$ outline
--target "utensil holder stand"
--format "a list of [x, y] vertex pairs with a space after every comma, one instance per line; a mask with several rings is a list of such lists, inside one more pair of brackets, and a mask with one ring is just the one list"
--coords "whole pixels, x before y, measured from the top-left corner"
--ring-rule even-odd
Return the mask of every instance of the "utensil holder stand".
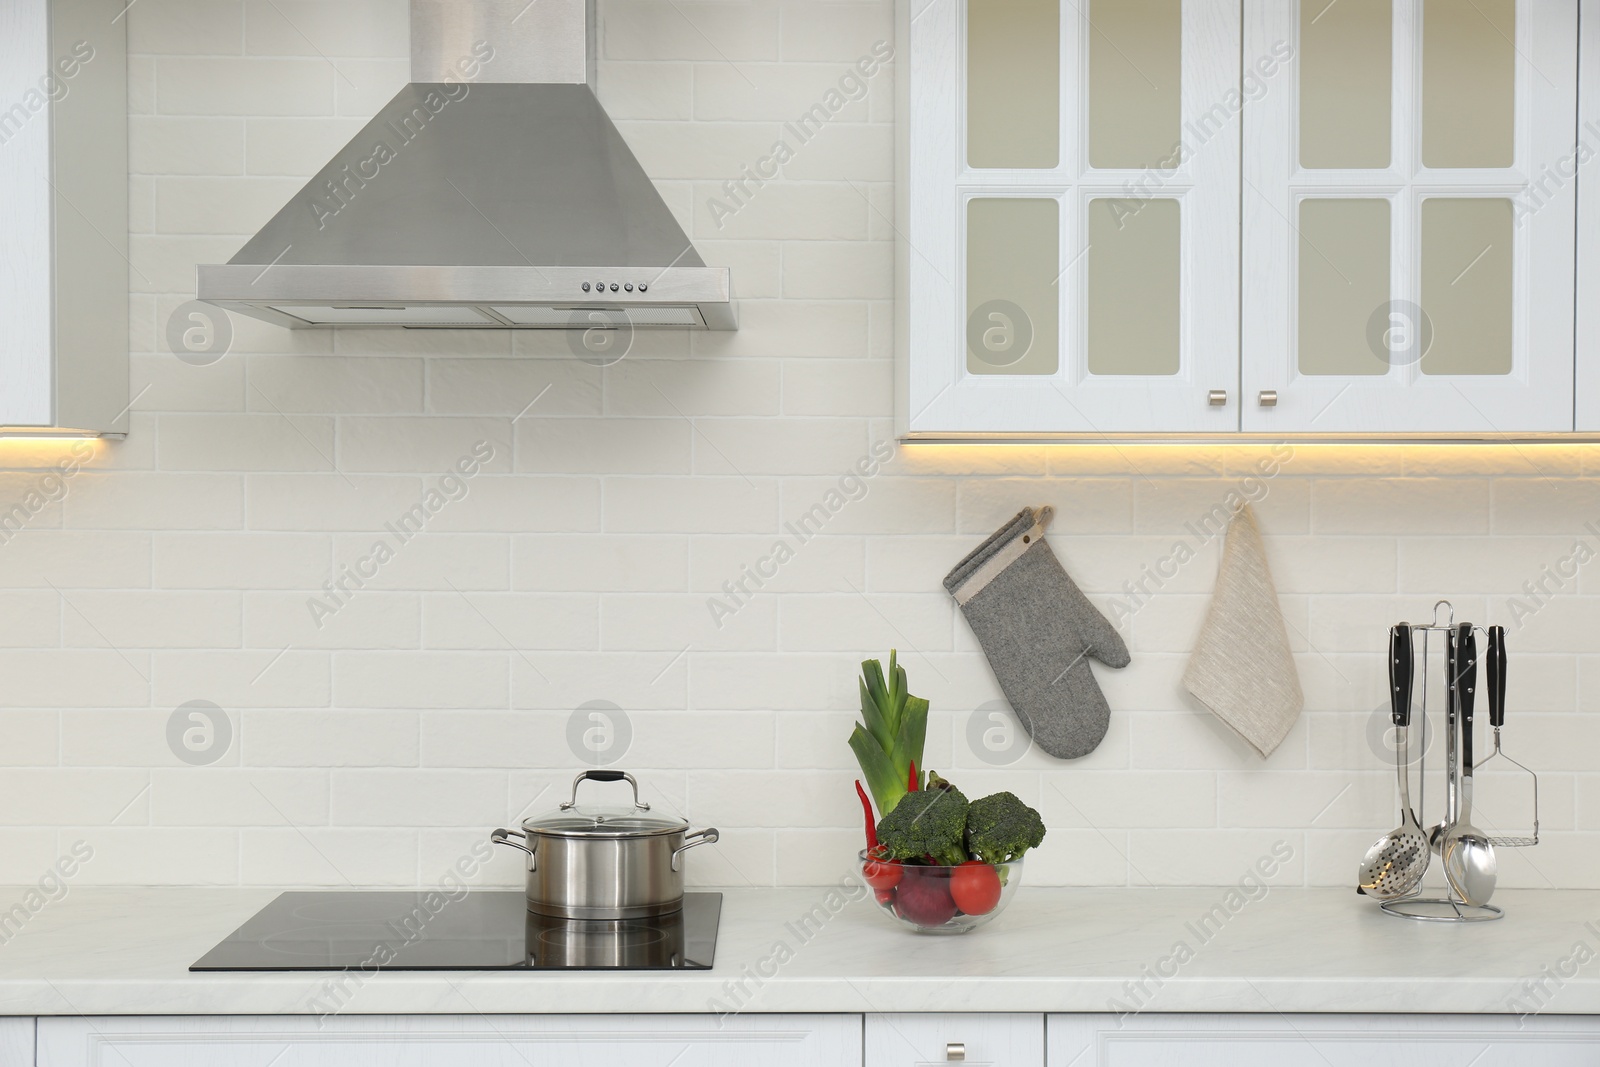
[[[1415, 921], [1460, 923], [1493, 921], [1504, 917], [1504, 910], [1491, 904], [1472, 905], [1466, 902], [1450, 888], [1448, 880], [1444, 896], [1424, 896], [1420, 886], [1414, 894], [1382, 902], [1379, 907], [1386, 914]], [[1427, 739], [1429, 735], [1428, 714], [1428, 664], [1429, 634], [1437, 632], [1448, 635], [1455, 629], [1453, 605], [1442, 599], [1435, 604], [1432, 624], [1412, 626], [1412, 633], [1422, 633], [1420, 716], [1413, 712], [1412, 721], [1420, 723], [1424, 740], [1422, 751], [1415, 761], [1418, 782], [1417, 811], [1421, 814], [1425, 808]], [[1446, 738], [1445, 780], [1448, 796], [1455, 797], [1462, 781], [1456, 742], [1458, 727], [1455, 704], [1448, 676], [1444, 687]], [[1438, 618], [1441, 608], [1448, 610], [1448, 622], [1441, 624]], [[1453, 801], [1448, 811], [1454, 813]], [[1407, 758], [1408, 775], [1411, 761]]]

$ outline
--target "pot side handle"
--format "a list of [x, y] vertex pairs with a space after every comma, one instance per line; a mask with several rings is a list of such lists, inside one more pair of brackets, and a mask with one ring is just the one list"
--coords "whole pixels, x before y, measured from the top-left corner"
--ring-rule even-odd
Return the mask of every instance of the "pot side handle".
[[685, 843], [672, 853], [671, 868], [673, 872], [679, 872], [681, 868], [679, 858], [682, 854], [692, 848], [702, 844], [715, 843], [720, 839], [719, 831], [715, 828], [708, 828], [703, 830], [689, 834], [685, 839]]
[[[491, 841], [495, 844], [507, 845], [525, 852], [530, 857], [528, 871], [536, 871], [536, 842], [530, 846], [527, 842], [527, 835], [521, 832], [497, 827], [491, 834]], [[521, 843], [512, 839], [513, 837], [522, 839]]]

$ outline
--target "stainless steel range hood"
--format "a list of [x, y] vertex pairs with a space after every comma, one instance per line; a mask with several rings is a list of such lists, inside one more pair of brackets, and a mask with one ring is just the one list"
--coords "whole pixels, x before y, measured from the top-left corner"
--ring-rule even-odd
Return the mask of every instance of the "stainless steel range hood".
[[412, 0], [412, 81], [228, 263], [199, 266], [199, 299], [257, 318], [295, 328], [335, 325], [579, 329], [619, 326], [737, 329], [728, 269], [707, 267], [594, 96], [594, 0]]

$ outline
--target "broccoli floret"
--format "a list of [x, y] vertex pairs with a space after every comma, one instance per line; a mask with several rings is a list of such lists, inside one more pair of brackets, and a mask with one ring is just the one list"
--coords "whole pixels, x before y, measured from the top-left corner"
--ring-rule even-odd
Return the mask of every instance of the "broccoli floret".
[[1039, 814], [1010, 792], [1000, 792], [973, 802], [968, 806], [966, 825], [966, 847], [973, 857], [991, 864], [1010, 862], [1021, 858], [1028, 849], [1039, 845], [1047, 832]]
[[968, 859], [964, 846], [968, 801], [959, 790], [930, 772], [927, 788], [906, 793], [877, 826], [878, 840], [891, 858], [906, 860], [919, 860], [929, 856], [935, 864], [956, 865]]

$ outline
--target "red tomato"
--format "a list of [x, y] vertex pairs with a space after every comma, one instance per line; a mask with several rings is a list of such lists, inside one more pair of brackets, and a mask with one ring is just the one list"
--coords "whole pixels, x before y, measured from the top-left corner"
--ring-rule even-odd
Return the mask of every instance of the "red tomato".
[[892, 903], [895, 897], [895, 890], [892, 888], [882, 888], [874, 890], [875, 899], [879, 905], [888, 905]]
[[899, 883], [904, 875], [901, 864], [895, 860], [868, 860], [863, 866], [863, 877], [867, 884], [875, 890], [891, 889]]
[[983, 915], [992, 910], [1000, 899], [1002, 887], [997, 873], [992, 866], [977, 860], [969, 860], [952, 870], [950, 878], [950, 894], [956, 905], [963, 912], [970, 915]]

